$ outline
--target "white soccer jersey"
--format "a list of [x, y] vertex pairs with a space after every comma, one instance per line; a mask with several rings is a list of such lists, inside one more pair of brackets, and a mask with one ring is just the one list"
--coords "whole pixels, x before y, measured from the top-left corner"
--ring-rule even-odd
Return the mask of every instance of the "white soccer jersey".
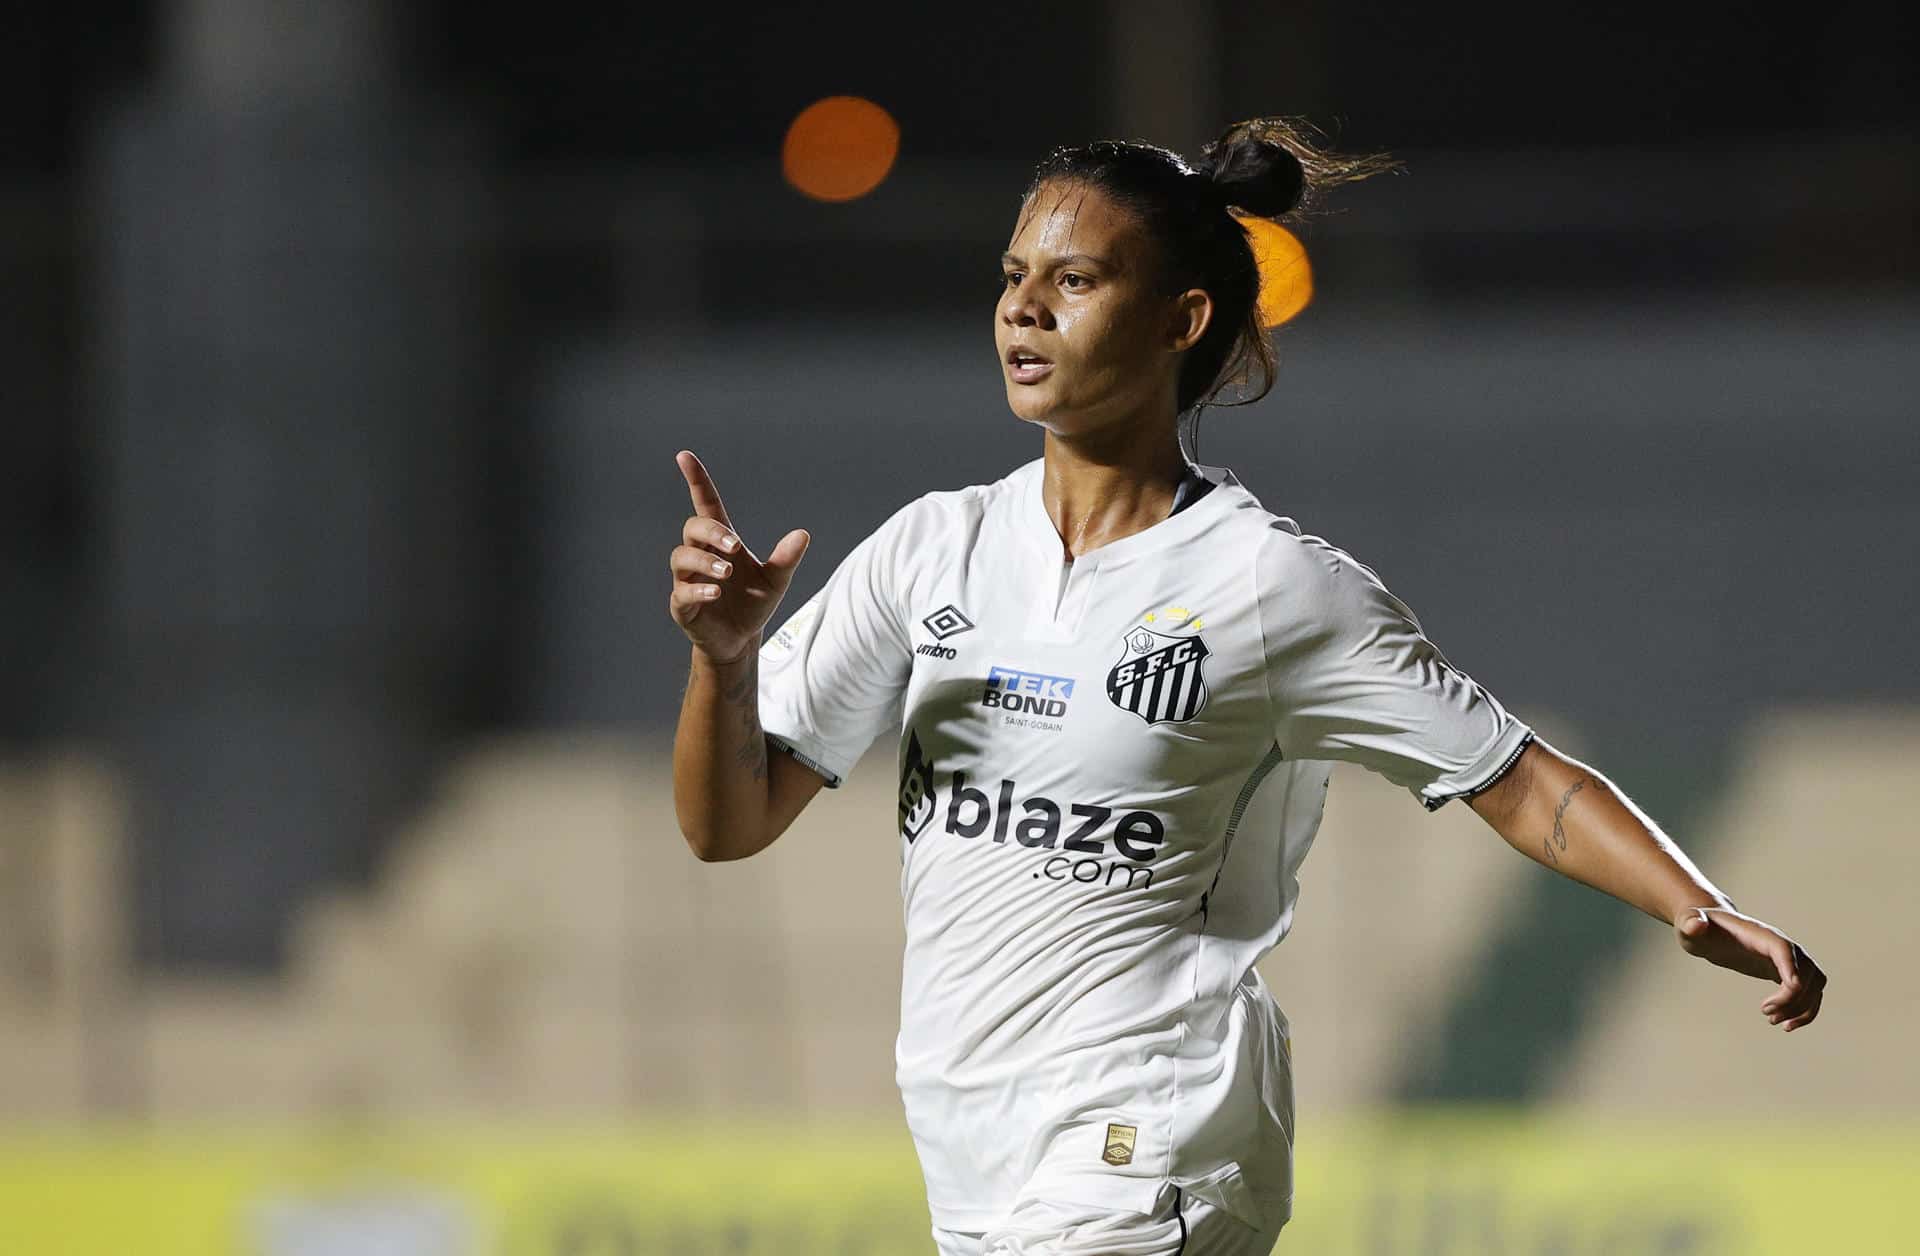
[[1067, 562], [1041, 496], [1043, 460], [1035, 459], [996, 483], [921, 496], [864, 539], [761, 649], [760, 714], [767, 733], [836, 784], [881, 732], [899, 737], [899, 847], [906, 933], [897, 1075], [936, 1225], [958, 1231], [988, 1230], [1024, 1197], [1148, 1211], [1167, 1180], [1259, 1227], [1290, 1214], [1292, 1108], [1286, 1023], [1252, 967], [1289, 929], [1300, 866], [1320, 821], [1332, 760], [1357, 762], [1412, 790], [1430, 809], [1489, 783], [1518, 755], [1531, 732], [1426, 640], [1413, 614], [1352, 557], [1269, 512], [1223, 467], [1194, 467], [1217, 487], [1160, 523]]

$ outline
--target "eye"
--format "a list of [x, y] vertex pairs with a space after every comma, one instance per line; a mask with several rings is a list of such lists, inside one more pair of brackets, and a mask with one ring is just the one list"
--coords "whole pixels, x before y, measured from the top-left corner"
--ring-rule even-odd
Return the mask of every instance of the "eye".
[[1024, 272], [1010, 270], [1003, 272], [1002, 277], [1003, 287], [1016, 287], [1024, 277]]
[[1067, 272], [1062, 275], [1061, 282], [1071, 291], [1078, 291], [1090, 286], [1091, 281], [1085, 276], [1075, 272]]

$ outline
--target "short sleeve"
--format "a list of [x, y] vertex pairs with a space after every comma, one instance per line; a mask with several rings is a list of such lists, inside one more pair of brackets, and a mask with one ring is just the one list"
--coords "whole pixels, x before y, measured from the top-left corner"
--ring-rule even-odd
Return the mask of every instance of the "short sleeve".
[[913, 506], [898, 511], [850, 552], [816, 594], [792, 613], [760, 649], [759, 708], [762, 727], [768, 737], [837, 787], [873, 741], [895, 723], [911, 669], [911, 647], [898, 592], [906, 583], [897, 558], [906, 548], [901, 543]]
[[1425, 635], [1414, 613], [1388, 590], [1372, 570], [1323, 540], [1274, 527], [1263, 541], [1258, 565], [1260, 618], [1276, 744], [1288, 758], [1354, 762], [1413, 792], [1429, 811], [1488, 786], [1516, 759], [1533, 734], [1472, 677], [1454, 667]]

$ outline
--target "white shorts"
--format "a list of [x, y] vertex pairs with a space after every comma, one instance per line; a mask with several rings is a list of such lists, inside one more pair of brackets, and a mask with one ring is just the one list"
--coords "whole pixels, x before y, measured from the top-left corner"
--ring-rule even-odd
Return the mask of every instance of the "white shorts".
[[1019, 1201], [1001, 1225], [991, 1231], [971, 1233], [932, 1228], [938, 1256], [1270, 1256], [1280, 1229], [1260, 1231], [1170, 1184], [1163, 1188], [1155, 1212], [1147, 1214], [1031, 1199]]

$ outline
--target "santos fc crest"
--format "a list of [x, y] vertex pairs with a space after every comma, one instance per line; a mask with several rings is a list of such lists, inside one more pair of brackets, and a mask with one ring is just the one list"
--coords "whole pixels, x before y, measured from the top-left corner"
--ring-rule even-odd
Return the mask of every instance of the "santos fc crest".
[[1124, 636], [1122, 655], [1106, 676], [1106, 691], [1113, 704], [1136, 715], [1149, 724], [1186, 722], [1199, 714], [1209, 695], [1202, 666], [1212, 651], [1198, 634], [1175, 636], [1138, 625]]

